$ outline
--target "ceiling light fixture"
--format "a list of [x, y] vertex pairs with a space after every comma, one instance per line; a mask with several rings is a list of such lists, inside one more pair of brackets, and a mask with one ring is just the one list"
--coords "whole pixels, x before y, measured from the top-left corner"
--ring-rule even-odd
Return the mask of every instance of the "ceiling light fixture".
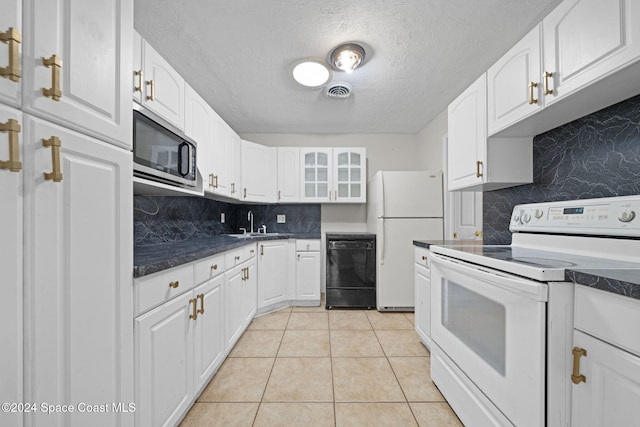
[[354, 43], [345, 43], [337, 47], [331, 52], [330, 59], [331, 64], [337, 70], [346, 71], [344, 72], [350, 73], [363, 63], [365, 56], [365, 51], [363, 47]]
[[310, 58], [306, 58], [294, 62], [291, 67], [291, 74], [295, 81], [304, 86], [314, 88], [322, 86], [332, 79], [332, 71], [326, 63], [320, 59]]

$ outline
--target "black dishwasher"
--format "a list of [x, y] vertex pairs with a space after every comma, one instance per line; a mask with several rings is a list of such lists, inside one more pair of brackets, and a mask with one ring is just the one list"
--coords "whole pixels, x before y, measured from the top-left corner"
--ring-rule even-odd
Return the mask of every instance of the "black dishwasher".
[[341, 308], [362, 308], [371, 309], [376, 307], [376, 246], [375, 235], [367, 233], [351, 234], [327, 233], [326, 238], [327, 257], [326, 262], [326, 309]]

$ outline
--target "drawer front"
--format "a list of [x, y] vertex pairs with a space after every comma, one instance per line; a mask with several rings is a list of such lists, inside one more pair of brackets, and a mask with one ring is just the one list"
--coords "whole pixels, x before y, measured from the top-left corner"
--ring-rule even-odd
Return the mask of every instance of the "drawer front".
[[640, 356], [640, 335], [636, 327], [640, 324], [640, 300], [576, 284], [575, 295], [575, 328], [615, 345]]
[[414, 252], [415, 254], [414, 259], [415, 263], [423, 266], [427, 268], [430, 268], [430, 253], [429, 249], [419, 247], [415, 247], [415, 251]]
[[212, 256], [202, 260], [197, 261], [194, 265], [194, 278], [195, 276], [194, 284], [199, 284], [204, 282], [225, 272], [225, 254], [220, 254], [218, 255]]
[[248, 245], [243, 247], [243, 262], [250, 259], [255, 257], [256, 255], [257, 246], [254, 242], [254, 244]]
[[296, 252], [311, 251], [321, 251], [321, 241], [317, 239], [301, 239], [296, 241]]
[[177, 267], [134, 280], [136, 310], [135, 314], [136, 316], [173, 298], [193, 288], [194, 282], [194, 271], [192, 263], [183, 266]]
[[226, 269], [230, 269], [241, 264], [250, 259], [256, 256], [256, 244], [252, 243], [230, 251], [225, 252], [225, 263]]

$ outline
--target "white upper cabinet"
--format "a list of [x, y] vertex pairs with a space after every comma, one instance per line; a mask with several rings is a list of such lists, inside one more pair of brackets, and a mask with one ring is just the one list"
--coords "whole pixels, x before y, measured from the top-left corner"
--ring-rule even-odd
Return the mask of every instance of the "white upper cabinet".
[[143, 40], [143, 76], [144, 88], [142, 94], [142, 102], [145, 107], [154, 112], [168, 121], [179, 129], [184, 129], [184, 104], [185, 84], [184, 80], [158, 52], [145, 40]]
[[541, 66], [541, 25], [538, 25], [512, 48], [490, 68], [487, 73], [488, 105], [488, 134], [490, 135], [539, 110], [544, 105], [541, 96], [540, 74]]
[[240, 200], [244, 201], [263, 202], [270, 203], [276, 201], [277, 174], [276, 159], [276, 148], [265, 146], [248, 141], [242, 140], [241, 148], [242, 176], [242, 192]]
[[7, 0], [2, 2], [0, 17], [0, 60], [0, 102], [19, 107], [21, 103], [22, 69], [22, 1], [16, 0]]
[[231, 128], [214, 112], [212, 124], [213, 133], [212, 148], [209, 161], [210, 167], [204, 179], [208, 179], [208, 183], [205, 187], [205, 191], [226, 196], [231, 196], [231, 167], [233, 154], [231, 148]]
[[333, 148], [333, 201], [344, 203], [366, 203], [366, 181], [367, 177], [366, 164], [366, 150], [363, 148]]
[[125, 82], [130, 82], [131, 61], [133, 2], [129, 0], [108, 0], [97, 2], [62, 0], [28, 0], [24, 2], [25, 12], [23, 42], [24, 87], [22, 104], [25, 111], [120, 146], [130, 149], [132, 138], [131, 90]]
[[454, 190], [484, 183], [484, 167], [486, 163], [486, 145], [487, 141], [486, 120], [486, 75], [484, 74], [470, 86], [448, 106], [448, 190]]
[[131, 90], [134, 101], [142, 105], [142, 94], [144, 89], [143, 62], [143, 40], [139, 33], [134, 30], [133, 33], [132, 64], [133, 72], [130, 74], [132, 79]]
[[300, 198], [300, 187], [299, 183], [300, 175], [300, 149], [297, 147], [278, 147], [277, 152], [278, 188], [277, 201], [287, 203], [294, 202], [298, 202]]
[[300, 200], [304, 202], [327, 203], [366, 203], [366, 148], [300, 148]]
[[241, 199], [241, 181], [242, 177], [241, 170], [241, 139], [233, 129], [229, 128], [229, 149], [231, 153], [229, 169], [230, 171], [230, 180], [229, 184], [230, 192], [230, 196], [235, 199]]
[[448, 106], [448, 148], [447, 152], [448, 182], [448, 190], [467, 190], [471, 191], [499, 189], [532, 182], [533, 168], [532, 138], [487, 138], [487, 128], [486, 75], [484, 74]]
[[548, 88], [551, 93], [546, 95], [546, 104], [549, 105], [578, 90], [636, 61], [640, 58], [640, 3], [636, 0], [565, 0], [543, 20], [544, 62], [544, 71], [553, 74], [549, 79]]
[[189, 85], [185, 83], [185, 124], [184, 131], [186, 136], [194, 140], [197, 145], [197, 167], [203, 178], [204, 182], [204, 190], [207, 191], [213, 186], [212, 168], [213, 148], [213, 133], [212, 120], [215, 113], [211, 108]]

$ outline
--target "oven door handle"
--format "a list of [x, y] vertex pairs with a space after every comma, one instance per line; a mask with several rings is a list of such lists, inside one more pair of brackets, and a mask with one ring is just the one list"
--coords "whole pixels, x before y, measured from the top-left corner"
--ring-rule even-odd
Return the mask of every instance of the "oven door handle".
[[489, 285], [501, 288], [511, 292], [516, 292], [538, 301], [548, 301], [548, 285], [545, 283], [537, 282], [484, 267], [453, 259], [431, 252], [431, 259], [432, 267], [439, 265], [444, 268], [481, 280]]

